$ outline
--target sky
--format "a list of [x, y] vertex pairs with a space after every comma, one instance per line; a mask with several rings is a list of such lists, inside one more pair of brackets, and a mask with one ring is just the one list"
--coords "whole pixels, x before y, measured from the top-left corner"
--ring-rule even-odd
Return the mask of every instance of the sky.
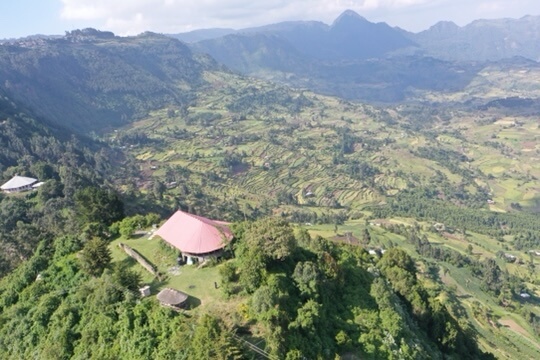
[[540, 0], [534, 0], [0, 0], [0, 38], [17, 38], [35, 34], [58, 35], [70, 30], [91, 27], [101, 30], [113, 31], [117, 35], [135, 35], [145, 31], [151, 31], [161, 33], [178, 33], [204, 28], [213, 28], [217, 27], [238, 29], [292, 20], [317, 20], [329, 24], [345, 10], [351, 9], [373, 22], [383, 22], [414, 32], [424, 30], [441, 20], [453, 21], [460, 26], [466, 25], [476, 19], [519, 18], [525, 15], [540, 15]]

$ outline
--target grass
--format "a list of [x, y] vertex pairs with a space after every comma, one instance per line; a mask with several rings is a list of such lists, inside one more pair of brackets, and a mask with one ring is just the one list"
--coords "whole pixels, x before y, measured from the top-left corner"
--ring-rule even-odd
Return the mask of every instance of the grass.
[[130, 257], [117, 246], [121, 242], [131, 247], [137, 251], [154, 265], [160, 273], [165, 274], [164, 278], [160, 281], [134, 261], [130, 262], [132, 269], [140, 273], [142, 278], [143, 282], [150, 285], [154, 296], [163, 288], [170, 287], [184, 292], [191, 296], [192, 305], [205, 307], [217, 305], [216, 303], [223, 304], [226, 302], [220, 290], [215, 287], [214, 283], [219, 283], [219, 279], [218, 266], [211, 266], [202, 268], [198, 268], [194, 265], [177, 266], [175, 252], [165, 248], [160, 244], [157, 238], [149, 240], [147, 235], [133, 239], [119, 238], [110, 243], [110, 248], [113, 262], [125, 261]]

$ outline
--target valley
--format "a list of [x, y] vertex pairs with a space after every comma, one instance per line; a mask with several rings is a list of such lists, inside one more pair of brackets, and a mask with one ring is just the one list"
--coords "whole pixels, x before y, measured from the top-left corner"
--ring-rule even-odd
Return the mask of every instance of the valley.
[[[330, 26], [315, 22], [293, 22], [242, 31], [211, 31], [212, 36], [190, 44], [152, 32], [126, 37], [92, 29], [74, 30], [61, 37], [12, 40], [0, 45], [0, 176], [6, 180], [17, 175], [34, 177], [45, 183], [36, 191], [0, 195], [0, 358], [199, 359], [381, 359], [535, 359], [540, 357], [540, 218], [540, 103], [538, 63], [531, 59], [491, 55], [481, 59], [465, 52], [462, 58], [441, 55], [433, 40], [436, 32], [413, 35], [381, 23], [375, 24], [347, 11]], [[235, 237], [230, 243], [222, 239], [221, 256], [190, 266], [154, 231], [177, 210], [226, 223]], [[160, 306], [155, 295], [166, 287], [183, 291], [189, 299], [184, 309]], [[156, 270], [152, 275], [118, 247], [121, 242], [133, 248]], [[364, 30], [385, 39], [380, 45], [367, 38], [346, 49], [335, 44], [350, 41]], [[462, 35], [447, 40], [456, 47], [468, 38], [469, 27], [456, 28], [444, 27]], [[148, 286], [149, 296], [141, 296], [142, 285]]]

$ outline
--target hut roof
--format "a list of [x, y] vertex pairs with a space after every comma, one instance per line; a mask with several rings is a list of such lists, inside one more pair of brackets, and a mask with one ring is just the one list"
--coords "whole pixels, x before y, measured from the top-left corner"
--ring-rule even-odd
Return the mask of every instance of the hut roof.
[[203, 254], [212, 252], [221, 249], [232, 239], [233, 235], [226, 223], [209, 219], [199, 216], [180, 211], [178, 211], [172, 216], [154, 233], [184, 253], [197, 254]]
[[165, 288], [158, 293], [157, 298], [162, 304], [176, 306], [182, 305], [187, 299], [188, 295], [180, 291], [170, 288]]

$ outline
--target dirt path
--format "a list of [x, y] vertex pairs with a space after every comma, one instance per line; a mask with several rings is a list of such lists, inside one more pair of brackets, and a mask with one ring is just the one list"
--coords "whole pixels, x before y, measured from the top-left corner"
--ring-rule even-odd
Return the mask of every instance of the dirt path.
[[518, 324], [512, 319], [502, 319], [498, 321], [501, 325], [508, 328], [514, 332], [519, 334], [523, 336], [527, 341], [528, 339], [528, 343], [535, 347], [538, 350], [540, 350], [540, 345], [533, 339], [531, 339], [530, 334], [522, 327]]
[[524, 336], [528, 338], [530, 336], [528, 332], [522, 327], [516, 323], [513, 319], [502, 319], [498, 322], [503, 326], [507, 327], [511, 330]]

